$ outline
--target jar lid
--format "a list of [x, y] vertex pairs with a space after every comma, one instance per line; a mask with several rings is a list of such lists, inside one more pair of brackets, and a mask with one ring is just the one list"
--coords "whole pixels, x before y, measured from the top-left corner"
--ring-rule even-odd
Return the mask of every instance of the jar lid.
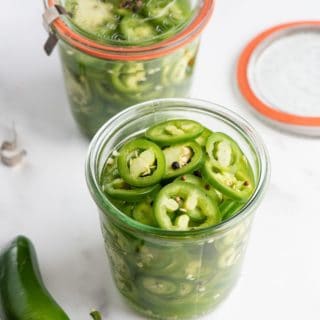
[[299, 21], [276, 26], [265, 31], [253, 39], [246, 47], [242, 53], [238, 62], [237, 77], [239, 89], [247, 101], [262, 118], [281, 128], [297, 133], [313, 136], [320, 136], [320, 21]]

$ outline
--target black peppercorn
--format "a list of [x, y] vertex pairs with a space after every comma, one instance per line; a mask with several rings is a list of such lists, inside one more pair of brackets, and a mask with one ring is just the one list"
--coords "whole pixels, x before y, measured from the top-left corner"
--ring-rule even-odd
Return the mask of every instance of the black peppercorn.
[[175, 161], [174, 161], [171, 166], [173, 170], [174, 169], [175, 170], [180, 168], [180, 166], [179, 162]]
[[197, 171], [194, 171], [194, 175], [198, 177], [202, 178], [202, 175], [200, 171], [199, 170], [195, 170]]

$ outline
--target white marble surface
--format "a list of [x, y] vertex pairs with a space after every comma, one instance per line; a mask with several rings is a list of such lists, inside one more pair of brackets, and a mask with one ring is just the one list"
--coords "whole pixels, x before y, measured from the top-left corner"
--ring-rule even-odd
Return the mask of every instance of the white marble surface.
[[[106, 319], [115, 320], [125, 319], [132, 320], [142, 318], [130, 312], [120, 299], [111, 280], [104, 253], [95, 206], [88, 193], [84, 178], [84, 161], [88, 144], [79, 134], [69, 112], [62, 82], [62, 76], [57, 54], [47, 58], [42, 50], [42, 45], [46, 37], [41, 25], [41, 1], [4, 0], [0, 12], [0, 139], [4, 137], [6, 125], [15, 121], [21, 145], [29, 151], [24, 166], [12, 169], [0, 165], [0, 247], [16, 235], [22, 233], [32, 238], [37, 248], [44, 277], [49, 288], [73, 319], [82, 320], [88, 319], [88, 310], [93, 307], [101, 309]], [[257, 214], [240, 283], [227, 301], [215, 313], [204, 318], [220, 320], [244, 319], [248, 320], [291, 319], [302, 319], [315, 320], [320, 318], [319, 298], [320, 286], [319, 230], [320, 220], [320, 140], [287, 135], [264, 125], [251, 114], [238, 94], [234, 84], [234, 70], [236, 59], [245, 43], [259, 31], [274, 24], [289, 20], [319, 18], [320, 0], [222, 0], [218, 0], [214, 17], [203, 36], [193, 93], [193, 97], [199, 97], [231, 107], [246, 117], [262, 135], [270, 152], [273, 170], [269, 191]]]

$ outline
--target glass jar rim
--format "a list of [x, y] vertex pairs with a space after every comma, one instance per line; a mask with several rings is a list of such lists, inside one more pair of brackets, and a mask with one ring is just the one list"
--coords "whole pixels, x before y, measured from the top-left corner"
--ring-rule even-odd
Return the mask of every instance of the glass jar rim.
[[[87, 184], [93, 198], [98, 206], [102, 211], [106, 210], [114, 218], [125, 226], [137, 232], [141, 232], [150, 236], [168, 236], [177, 238], [190, 237], [204, 237], [212, 234], [213, 232], [218, 233], [230, 228], [235, 225], [251, 212], [262, 198], [266, 190], [268, 184], [270, 173], [270, 163], [268, 154], [265, 146], [259, 135], [253, 127], [243, 118], [231, 110], [220, 105], [200, 99], [178, 98], [163, 98], [140, 103], [126, 109], [116, 115], [104, 124], [95, 135], [90, 144], [85, 165]], [[259, 162], [259, 175], [257, 178], [257, 185], [254, 193], [247, 202], [243, 208], [234, 216], [229, 219], [218, 224], [207, 228], [185, 231], [178, 231], [166, 230], [142, 224], [127, 216], [114, 206], [103, 192], [99, 184], [99, 178], [96, 173], [97, 161], [100, 157], [100, 153], [105, 145], [105, 137], [110, 130], [108, 129], [109, 125], [121, 120], [129, 118], [136, 110], [140, 108], [153, 106], [168, 102], [171, 103], [180, 103], [190, 109], [201, 110], [205, 112], [217, 115], [223, 118], [233, 125], [238, 130], [242, 132], [247, 141], [253, 144], [253, 149]], [[162, 111], [167, 107], [160, 106]], [[179, 108], [176, 105], [172, 110]]]
[[[147, 46], [127, 46], [116, 46], [100, 44], [76, 32], [64, 22], [62, 17], [57, 18], [53, 23], [53, 28], [59, 37], [61, 39], [77, 49], [92, 56], [103, 59], [127, 61], [127, 60], [134, 61], [148, 60], [158, 58], [168, 54], [180, 48], [193, 41], [202, 31], [208, 22], [213, 12], [215, 0], [202, 0], [203, 4], [198, 14], [189, 25], [180, 32], [166, 40]], [[59, 4], [59, 0], [47, 0], [47, 4], [49, 8]]]

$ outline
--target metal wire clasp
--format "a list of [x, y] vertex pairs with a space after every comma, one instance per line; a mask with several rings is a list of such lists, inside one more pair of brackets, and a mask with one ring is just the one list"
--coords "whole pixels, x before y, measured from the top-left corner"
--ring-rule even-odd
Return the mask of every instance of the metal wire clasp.
[[62, 15], [68, 15], [68, 14], [64, 7], [60, 5], [56, 5], [54, 6], [45, 8], [45, 11], [42, 16], [43, 20], [43, 25], [47, 32], [48, 32], [49, 36], [44, 45], [44, 49], [47, 55], [51, 55], [52, 52], [56, 45], [58, 41], [58, 38], [52, 29], [52, 23]]

